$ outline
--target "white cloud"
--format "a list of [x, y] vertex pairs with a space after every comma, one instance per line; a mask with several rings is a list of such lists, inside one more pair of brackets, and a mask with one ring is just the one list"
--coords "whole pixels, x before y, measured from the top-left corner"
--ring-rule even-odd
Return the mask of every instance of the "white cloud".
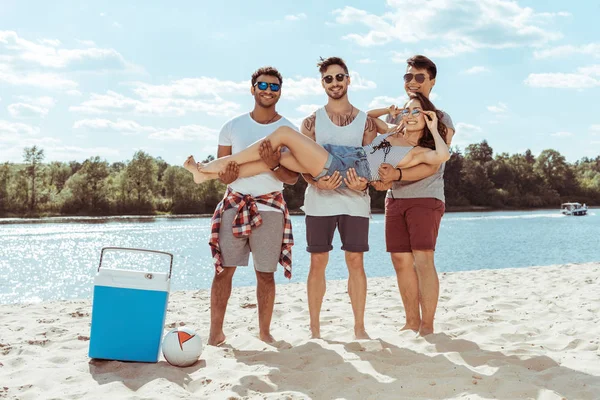
[[28, 96], [17, 96], [17, 98], [23, 102], [30, 103], [39, 106], [48, 108], [52, 108], [56, 103], [55, 99], [49, 96], [32, 97]]
[[136, 122], [135, 121], [119, 119], [117, 121], [113, 121], [105, 119], [86, 119], [77, 121], [73, 124], [73, 129], [78, 129], [102, 131], [112, 130], [124, 134], [131, 134], [152, 133], [158, 130], [156, 128], [149, 126], [143, 126]]
[[96, 45], [94, 41], [90, 40], [81, 40], [77, 39], [76, 41], [81, 44], [88, 47], [95, 47]]
[[593, 65], [591, 66], [578, 68], [578, 72], [585, 75], [592, 76], [599, 76], [600, 78], [600, 65]]
[[291, 15], [287, 15], [285, 16], [285, 20], [290, 21], [295, 21], [305, 19], [307, 18], [307, 15], [304, 13], [297, 13], [299, 14]]
[[467, 145], [484, 139], [484, 134], [483, 129], [479, 126], [467, 123], [460, 122], [456, 124], [456, 134], [453, 138], [453, 145], [463, 147]]
[[[216, 78], [204, 77], [196, 78], [186, 78], [173, 81], [167, 84], [156, 85], [140, 82], [135, 82], [131, 84], [135, 87], [134, 92], [143, 98], [162, 97], [162, 98], [179, 97], [204, 97], [212, 95], [227, 93], [249, 93], [251, 86], [250, 80], [237, 82], [226, 80], [220, 80]], [[287, 79], [284, 82], [284, 89], [287, 85]]]
[[534, 51], [534, 58], [538, 59], [542, 59], [554, 57], [565, 57], [570, 56], [576, 54], [588, 55], [593, 57], [600, 58], [600, 43], [589, 43], [589, 44], [577, 46], [571, 45], [566, 45], [543, 49]]
[[12, 136], [16, 138], [23, 136], [30, 136], [39, 134], [39, 128], [27, 124], [11, 122], [3, 120], [0, 120], [0, 142], [2, 137], [8, 136]]
[[150, 134], [149, 138], [158, 140], [193, 141], [199, 141], [203, 142], [210, 141], [214, 141], [217, 139], [218, 131], [213, 129], [198, 125], [188, 125], [186, 126], [182, 126], [178, 128], [174, 128], [165, 130], [160, 130], [154, 133]]
[[112, 25], [113, 25], [113, 27], [119, 28], [119, 29], [123, 27], [122, 24], [118, 23], [120, 22], [114, 21]]
[[60, 47], [61, 42], [57, 40], [45, 39], [40, 39], [39, 44], [22, 38], [15, 31], [0, 31], [0, 44], [5, 52], [11, 56], [15, 68], [24, 65], [35, 65], [46, 68], [78, 70], [127, 70], [134, 71], [140, 68], [127, 62], [120, 53], [113, 49], [89, 47], [82, 49], [65, 49]]
[[366, 58], [358, 60], [358, 63], [363, 64], [371, 64], [375, 63], [375, 61], [369, 58]]
[[391, 61], [394, 63], [406, 64], [406, 60], [411, 57], [412, 53], [407, 50], [402, 51], [404, 52], [391, 51], [392, 56]]
[[366, 26], [367, 33], [350, 33], [342, 37], [361, 46], [377, 46], [392, 42], [413, 43], [428, 41], [441, 43], [438, 48], [426, 49], [425, 53], [434, 57], [449, 57], [486, 48], [501, 49], [505, 48], [543, 45], [561, 38], [562, 34], [558, 33], [553, 22], [557, 17], [566, 17], [568, 13], [536, 13], [532, 8], [519, 6], [517, 2], [506, 0], [387, 0], [388, 11], [380, 15], [373, 14], [363, 10], [348, 6], [333, 11], [337, 23], [347, 25]]
[[60, 46], [61, 45], [61, 41], [56, 39], [39, 39], [38, 42], [42, 44], [51, 46], [56, 47]]
[[7, 64], [0, 64], [0, 82], [4, 82], [16, 86], [31, 86], [46, 89], [72, 90], [78, 87], [78, 83], [72, 80], [66, 78], [58, 74], [41, 72], [18, 72], [14, 70]]
[[477, 74], [485, 72], [489, 72], [489, 69], [483, 66], [474, 66], [464, 71], [464, 73], [469, 74]]
[[17, 118], [35, 118], [44, 117], [48, 114], [49, 110], [48, 108], [41, 107], [29, 104], [23, 103], [14, 103], [7, 107], [8, 111], [12, 117]]
[[80, 96], [83, 94], [78, 90], [68, 90], [66, 93], [71, 96]]
[[490, 112], [497, 113], [503, 113], [507, 112], [508, 108], [506, 104], [499, 102], [498, 105], [487, 106], [487, 108]]
[[369, 109], [382, 108], [386, 108], [391, 105], [395, 105], [401, 108], [405, 104], [409, 97], [405, 96], [396, 97], [384, 96], [377, 96], [369, 103], [368, 107]]
[[568, 137], [573, 136], [573, 134], [572, 132], [561, 131], [551, 134], [551, 136], [556, 137]]
[[306, 105], [301, 105], [296, 108], [296, 110], [304, 114], [304, 115], [308, 115], [311, 114], [319, 108], [321, 107], [321, 105], [313, 104], [304, 104]]
[[548, 88], [575, 89], [585, 89], [596, 86], [600, 86], [600, 80], [594, 78], [590, 76], [583, 75], [579, 73], [535, 73], [530, 75], [524, 80], [525, 84], [533, 87]]
[[89, 99], [78, 106], [73, 106], [68, 109], [73, 112], [88, 114], [125, 113], [132, 113], [138, 115], [179, 116], [185, 115], [188, 112], [204, 112], [209, 115], [228, 116], [237, 114], [240, 107], [239, 104], [224, 100], [219, 97], [199, 100], [159, 97], [145, 98], [141, 100], [134, 99], [112, 91], [107, 91], [106, 94], [100, 94], [92, 93]]
[[599, 135], [600, 133], [600, 124], [593, 124], [595, 125], [591, 125], [589, 129], [594, 135]]

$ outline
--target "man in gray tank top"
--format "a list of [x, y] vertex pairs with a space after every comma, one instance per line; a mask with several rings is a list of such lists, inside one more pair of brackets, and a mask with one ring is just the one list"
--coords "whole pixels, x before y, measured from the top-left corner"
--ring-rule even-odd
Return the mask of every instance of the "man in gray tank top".
[[[399, 289], [406, 313], [406, 325], [402, 328], [417, 331], [423, 336], [434, 332], [433, 323], [439, 295], [439, 282], [434, 262], [434, 253], [440, 221], [445, 209], [444, 182], [443, 175], [445, 164], [434, 166], [421, 164], [417, 166], [399, 171], [393, 170], [398, 181], [389, 186], [378, 185], [377, 190], [388, 190], [386, 198], [385, 213], [386, 248], [390, 254], [396, 272]], [[434, 85], [437, 72], [436, 65], [425, 56], [415, 55], [407, 60], [407, 69], [404, 78], [404, 86], [406, 93], [419, 92], [428, 98]], [[376, 117], [389, 113], [386, 122], [397, 125], [402, 122], [393, 106], [388, 109], [370, 111], [369, 115]], [[448, 129], [446, 140], [449, 146], [455, 131], [452, 121], [448, 114], [443, 113], [442, 121]], [[419, 138], [405, 138], [410, 141]]]
[[[343, 178], [348, 188], [341, 189], [342, 176], [337, 171], [331, 176], [325, 176], [315, 182], [310, 176], [305, 176], [308, 186], [305, 195], [304, 211], [306, 215], [307, 251], [311, 253], [310, 271], [307, 282], [307, 290], [311, 333], [313, 338], [320, 338], [320, 312], [326, 288], [325, 270], [329, 259], [329, 251], [333, 249], [332, 242], [335, 230], [339, 232], [349, 273], [348, 288], [355, 320], [354, 329], [356, 339], [368, 338], [364, 323], [364, 317], [367, 288], [367, 282], [364, 270], [363, 253], [368, 250], [368, 236], [370, 212], [370, 197], [367, 192], [368, 184], [366, 179], [357, 177], [355, 173], [349, 172], [347, 177]], [[326, 143], [339, 145], [358, 146], [369, 144], [377, 134], [374, 119], [352, 106], [348, 99], [347, 92], [350, 81], [348, 69], [343, 60], [337, 57], [331, 57], [320, 61], [317, 65], [321, 74], [322, 85], [328, 97], [328, 103], [303, 121], [301, 132], [322, 145]]]

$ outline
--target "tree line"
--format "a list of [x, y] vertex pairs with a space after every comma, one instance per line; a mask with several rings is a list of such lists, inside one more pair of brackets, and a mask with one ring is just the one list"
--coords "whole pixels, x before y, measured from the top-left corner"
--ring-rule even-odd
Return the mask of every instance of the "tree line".
[[[142, 151], [136, 152], [130, 161], [109, 163], [97, 156], [87, 159], [82, 163], [77, 161], [44, 163], [44, 149], [34, 146], [23, 150], [23, 163], [4, 163], [0, 165], [0, 217], [67, 215], [138, 215], [161, 214], [207, 214], [212, 212], [224, 194], [226, 186], [215, 180], [198, 185], [194, 184], [191, 175], [180, 166], [173, 166]], [[600, 205], [600, 157], [583, 159], [571, 164], [557, 150], [547, 149], [536, 157], [528, 150], [522, 154], [493, 154], [493, 148], [485, 141], [467, 146], [464, 151], [454, 148], [444, 171], [447, 209], [482, 207], [497, 209], [558, 207], [562, 201], [577, 201], [591, 205]], [[284, 195], [291, 210], [298, 210], [302, 204], [306, 183], [301, 177], [296, 185], [284, 187]], [[372, 208], [379, 211], [384, 208], [385, 192], [376, 192], [371, 187]]]

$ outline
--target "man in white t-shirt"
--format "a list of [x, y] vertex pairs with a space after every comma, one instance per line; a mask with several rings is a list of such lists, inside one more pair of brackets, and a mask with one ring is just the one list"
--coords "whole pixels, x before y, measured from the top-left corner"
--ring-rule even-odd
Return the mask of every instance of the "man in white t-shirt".
[[[266, 342], [274, 342], [270, 332], [270, 324], [274, 306], [275, 290], [274, 274], [283, 254], [282, 239], [285, 229], [289, 228], [291, 240], [291, 227], [288, 219], [283, 216], [288, 214], [281, 194], [284, 184], [295, 184], [298, 178], [298, 174], [285, 168], [279, 164], [280, 153], [269, 148], [261, 154], [263, 160], [273, 172], [265, 173], [255, 176], [237, 179], [238, 166], [230, 164], [221, 176], [222, 181], [229, 183], [226, 196], [217, 209], [213, 218], [213, 232], [211, 240], [216, 242], [220, 251], [217, 269], [213, 280], [211, 292], [211, 323], [208, 345], [221, 345], [225, 340], [223, 323], [227, 305], [232, 289], [232, 278], [238, 265], [247, 267], [251, 251], [257, 279], [257, 296], [260, 339]], [[288, 126], [298, 130], [290, 121], [276, 112], [276, 105], [281, 95], [282, 76], [274, 67], [263, 67], [253, 73], [251, 91], [255, 101], [254, 110], [236, 117], [224, 124], [219, 136], [217, 159], [238, 152], [271, 133], [280, 126]], [[234, 235], [232, 227], [236, 218], [242, 222], [244, 214], [251, 214], [255, 204], [262, 220], [262, 224], [252, 228], [251, 233], [244, 237]], [[217, 215], [219, 225], [214, 225]], [[271, 202], [279, 204], [279, 207], [273, 206]], [[250, 227], [247, 222], [245, 228]]]

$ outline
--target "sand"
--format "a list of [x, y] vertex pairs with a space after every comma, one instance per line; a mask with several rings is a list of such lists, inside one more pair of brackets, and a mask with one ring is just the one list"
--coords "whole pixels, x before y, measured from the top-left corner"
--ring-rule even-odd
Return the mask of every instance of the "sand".
[[[437, 334], [422, 338], [409, 331], [399, 332], [405, 315], [394, 278], [369, 278], [366, 325], [372, 340], [358, 341], [352, 337], [353, 319], [344, 281], [329, 281], [322, 314], [322, 339], [309, 339], [305, 284], [278, 285], [272, 332], [278, 343], [270, 346], [257, 339], [256, 301], [253, 287], [234, 288], [225, 322], [226, 344], [221, 347], [206, 346], [199, 363], [187, 368], [172, 367], [162, 359], [156, 364], [147, 364], [92, 360], [87, 357], [91, 304], [89, 300], [0, 306], [0, 399], [237, 399], [241, 398], [292, 399], [596, 399], [600, 398], [600, 263], [446, 273], [440, 274], [441, 292], [435, 327]], [[209, 325], [209, 290], [171, 293], [165, 330], [183, 323], [196, 330], [206, 342]]]

